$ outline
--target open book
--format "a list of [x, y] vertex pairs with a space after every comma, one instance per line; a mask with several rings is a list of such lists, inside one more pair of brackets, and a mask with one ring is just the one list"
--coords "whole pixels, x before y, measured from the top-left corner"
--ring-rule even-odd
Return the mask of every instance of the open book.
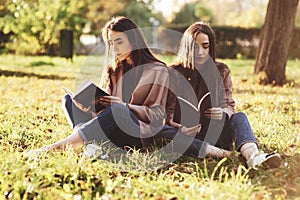
[[68, 88], [63, 88], [67, 94], [69, 94], [73, 100], [74, 99], [77, 102], [81, 104], [85, 107], [87, 108], [90, 107], [90, 111], [97, 113], [98, 112], [104, 108], [104, 106], [100, 104], [99, 99], [103, 96], [109, 96], [109, 94], [108, 94], [97, 86], [92, 82], [88, 80], [84, 80], [80, 85], [78, 89], [75, 93], [71, 92]]
[[185, 126], [189, 127], [197, 125], [202, 118], [203, 120], [203, 112], [207, 109], [211, 107], [211, 105], [210, 92], [207, 92], [199, 101], [197, 106], [194, 105], [190, 102], [182, 97], [178, 96], [178, 102], [180, 107], [181, 115], [181, 119], [178, 120], [179, 123]]

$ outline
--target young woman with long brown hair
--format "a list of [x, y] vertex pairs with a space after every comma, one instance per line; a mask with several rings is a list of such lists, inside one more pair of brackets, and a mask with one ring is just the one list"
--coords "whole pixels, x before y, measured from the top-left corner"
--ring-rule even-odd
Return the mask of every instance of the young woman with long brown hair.
[[168, 83], [168, 71], [166, 65], [155, 57], [151, 52], [146, 43], [143, 34], [136, 24], [130, 18], [122, 17], [115, 17], [107, 23], [103, 29], [103, 38], [106, 43], [106, 58], [108, 62], [107, 68], [104, 71], [100, 87], [105, 90], [111, 96], [105, 96], [100, 99], [100, 103], [107, 108], [98, 113], [91, 113], [88, 108], [83, 108], [79, 103], [74, 103], [69, 95], [65, 95], [63, 101], [63, 106], [68, 120], [74, 130], [72, 134], [65, 138], [40, 150], [62, 149], [69, 145], [75, 147], [79, 147], [85, 144], [94, 143], [99, 143], [108, 141], [112, 144], [123, 149], [126, 147], [135, 148], [141, 148], [147, 145], [147, 138], [152, 134], [163, 124], [163, 120], [165, 116], [165, 108]]

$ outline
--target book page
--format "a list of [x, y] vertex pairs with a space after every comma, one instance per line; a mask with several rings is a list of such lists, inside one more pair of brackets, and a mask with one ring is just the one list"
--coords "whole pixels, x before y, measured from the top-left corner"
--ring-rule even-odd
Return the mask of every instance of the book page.
[[197, 107], [187, 100], [181, 97], [177, 97], [180, 108], [180, 118], [178, 122], [183, 125], [187, 127], [191, 127], [196, 125], [199, 124], [200, 117], [200, 113], [197, 108]]
[[198, 109], [196, 110], [200, 111], [201, 105], [205, 98], [207, 97], [210, 98], [208, 97], [210, 94], [210, 92], [207, 92], [206, 94], [202, 96], [202, 97], [199, 101], [198, 105]]
[[198, 111], [197, 107], [196, 107], [191, 103], [187, 100], [182, 97], [178, 96], [177, 98], [190, 106], [195, 110]]
[[88, 87], [88, 86], [92, 84], [93, 83], [89, 80], [84, 80], [80, 85], [77, 90], [75, 94], [78, 94]]
[[73, 98], [74, 97], [74, 93], [67, 88], [64, 87], [63, 90]]

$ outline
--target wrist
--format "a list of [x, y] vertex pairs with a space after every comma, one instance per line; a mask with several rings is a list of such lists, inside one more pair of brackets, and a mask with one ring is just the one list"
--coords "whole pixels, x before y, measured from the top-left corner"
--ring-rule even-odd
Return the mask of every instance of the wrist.
[[183, 125], [179, 125], [178, 129], [182, 134], [182, 129], [184, 126]]
[[227, 113], [223, 111], [222, 116], [222, 120], [223, 118], [226, 122], [228, 119], [228, 114]]
[[91, 115], [92, 119], [93, 118], [97, 116], [97, 114], [91, 111], [89, 111]]

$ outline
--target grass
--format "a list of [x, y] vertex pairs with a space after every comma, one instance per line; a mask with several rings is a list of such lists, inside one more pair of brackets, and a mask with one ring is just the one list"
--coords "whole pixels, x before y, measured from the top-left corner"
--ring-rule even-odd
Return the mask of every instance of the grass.
[[[283, 161], [281, 168], [255, 171], [247, 169], [240, 164], [237, 158], [219, 160], [215, 159], [198, 159], [187, 157], [182, 157], [175, 162], [169, 163], [159, 156], [135, 151], [114, 162], [88, 159], [81, 155], [82, 149], [68, 149], [62, 152], [56, 151], [47, 154], [43, 154], [37, 159], [29, 159], [22, 154], [23, 151], [40, 147], [56, 141], [69, 135], [72, 131], [67, 122], [61, 108], [61, 99], [64, 94], [63, 87], [75, 88], [79, 80], [90, 77], [97, 82], [101, 75], [102, 59], [97, 57], [74, 57], [73, 63], [57, 57], [31, 57], [8, 55], [0, 55], [0, 149], [2, 155], [0, 159], [0, 199], [154, 199], [159, 200], [170, 199], [299, 199], [300, 193], [300, 98], [300, 62], [296, 60], [289, 61], [287, 67], [287, 78], [294, 81], [282, 87], [263, 86], [255, 84], [255, 79], [252, 75], [254, 60], [224, 60], [231, 68], [237, 110], [245, 112], [248, 116], [254, 132], [263, 150], [268, 151], [276, 150], [282, 155]], [[173, 58], [164, 56], [160, 57], [169, 64]]]

